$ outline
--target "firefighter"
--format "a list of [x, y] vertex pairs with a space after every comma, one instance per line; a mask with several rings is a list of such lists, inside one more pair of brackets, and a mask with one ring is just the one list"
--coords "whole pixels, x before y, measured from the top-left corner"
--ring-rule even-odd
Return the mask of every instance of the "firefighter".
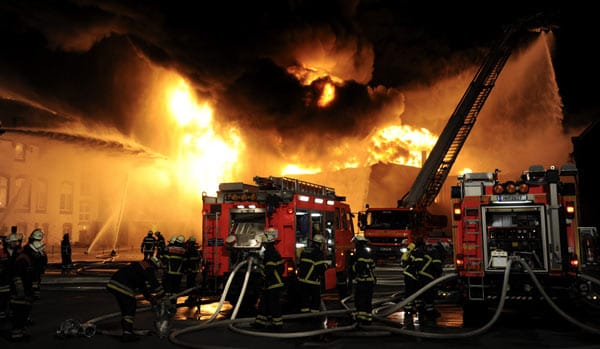
[[137, 304], [136, 299], [136, 295], [141, 293], [153, 306], [165, 296], [164, 290], [157, 276], [157, 272], [161, 266], [161, 262], [155, 257], [151, 257], [147, 260], [133, 262], [118, 269], [112, 276], [106, 286], [107, 290], [113, 294], [118, 304], [121, 313], [122, 341], [127, 342], [138, 340], [139, 336], [134, 331], [133, 326], [135, 318]]
[[281, 297], [284, 286], [283, 277], [284, 267], [284, 263], [280, 254], [276, 249], [274, 245], [280, 241], [274, 239], [272, 235], [264, 234], [262, 241], [264, 252], [262, 260], [259, 266], [261, 277], [263, 282], [259, 300], [257, 316], [252, 326], [256, 328], [265, 328], [275, 331], [280, 331], [283, 326], [283, 322], [281, 302]]
[[314, 234], [311, 245], [306, 247], [302, 252], [300, 256], [300, 262], [298, 268], [298, 277], [300, 297], [300, 313], [316, 313], [320, 311], [322, 282], [324, 278], [324, 274], [326, 267], [326, 262], [324, 258], [323, 248], [324, 238], [322, 234]]
[[2, 245], [0, 248], [0, 320], [7, 318], [9, 313], [9, 304], [13, 265], [18, 251], [21, 247], [22, 236], [17, 235], [17, 226], [11, 226], [11, 233], [6, 237], [2, 239]]
[[156, 237], [156, 255], [160, 260], [166, 249], [166, 245], [165, 240], [163, 236], [160, 231], [156, 231], [155, 233]]
[[[198, 244], [195, 237], [191, 236], [185, 243], [186, 253], [185, 271], [186, 285], [186, 289], [190, 289], [197, 286], [197, 276], [200, 271], [202, 262], [202, 254]], [[197, 304], [199, 301], [199, 293], [196, 291], [192, 291], [192, 292], [186, 301], [186, 303], [191, 304]]]
[[63, 275], [68, 274], [69, 269], [72, 267], [72, 261], [71, 257], [72, 251], [70, 242], [69, 235], [68, 233], [65, 233], [61, 242], [61, 272]]
[[25, 339], [29, 336], [27, 326], [30, 322], [30, 316], [35, 296], [35, 290], [34, 286], [38, 278], [38, 271], [42, 267], [38, 264], [43, 261], [44, 249], [45, 247], [41, 239], [30, 239], [28, 243], [22, 249], [17, 252], [12, 269], [11, 291], [10, 302], [10, 309], [12, 316], [11, 320], [12, 326], [9, 339], [12, 341], [21, 341]]
[[140, 249], [144, 256], [143, 260], [147, 260], [154, 255], [156, 248], [156, 240], [153, 235], [153, 234], [152, 230], [148, 231], [147, 235], [142, 241]]
[[[163, 285], [168, 298], [178, 293], [180, 290], [182, 280], [186, 261], [186, 250], [184, 246], [185, 238], [182, 234], [172, 238], [166, 248], [166, 252], [163, 256], [164, 271], [163, 272]], [[171, 302], [176, 305], [176, 299], [172, 299]]]
[[[35, 269], [34, 272], [34, 278], [33, 287], [34, 299], [41, 299], [41, 279], [45, 272], [48, 264], [48, 258], [44, 248], [40, 252], [33, 255], [35, 259], [34, 264]], [[35, 228], [32, 232], [28, 240], [29, 245], [30, 244], [35, 241], [42, 242], [44, 235], [43, 231], [39, 228]], [[31, 321], [31, 319], [28, 320]]]
[[[419, 271], [420, 286], [421, 288], [425, 286], [442, 275], [443, 271], [443, 266], [442, 262], [445, 256], [445, 248], [440, 241], [436, 244], [426, 246], [423, 265]], [[435, 324], [435, 319], [439, 316], [439, 312], [436, 311], [434, 302], [437, 290], [437, 287], [432, 287], [423, 294], [423, 320], [420, 322], [426, 325], [431, 325]]]
[[[424, 246], [425, 244], [422, 238], [418, 238], [414, 243], [409, 243], [407, 250], [401, 257], [401, 265], [403, 268], [403, 272], [405, 287], [405, 298], [409, 297], [414, 293], [419, 290], [420, 285], [419, 276], [419, 272], [423, 266], [424, 256]], [[414, 328], [413, 317], [417, 312], [417, 308], [419, 305], [420, 300], [415, 300], [404, 305], [404, 324], [406, 328]]]
[[372, 256], [372, 252], [368, 245], [368, 241], [363, 235], [355, 235], [352, 240], [355, 244], [355, 251], [352, 266], [352, 271], [354, 276], [355, 288], [355, 292], [354, 297], [356, 310], [354, 315], [359, 325], [370, 325], [373, 319], [372, 308], [372, 300], [374, 288], [376, 280], [374, 274], [375, 262]]

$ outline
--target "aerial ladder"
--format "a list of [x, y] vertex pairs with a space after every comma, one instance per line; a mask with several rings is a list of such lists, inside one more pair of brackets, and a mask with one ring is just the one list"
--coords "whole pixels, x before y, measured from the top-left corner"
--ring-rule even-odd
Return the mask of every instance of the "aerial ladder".
[[480, 67], [442, 132], [409, 191], [398, 203], [398, 207], [414, 208], [419, 211], [425, 210], [432, 204], [439, 193], [459, 153], [472, 129], [483, 106], [495, 84], [520, 36], [524, 31], [537, 32], [550, 30], [550, 26], [541, 22], [547, 17], [543, 13], [539, 13], [523, 19], [505, 28], [505, 36], [491, 49], [483, 63]]

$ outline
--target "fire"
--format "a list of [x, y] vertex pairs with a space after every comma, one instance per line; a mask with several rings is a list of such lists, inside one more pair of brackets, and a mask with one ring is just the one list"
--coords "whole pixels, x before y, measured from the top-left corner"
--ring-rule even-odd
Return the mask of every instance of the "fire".
[[314, 174], [322, 172], [322, 168], [316, 168], [304, 167], [300, 165], [292, 164], [287, 164], [281, 171], [282, 175], [287, 175], [310, 174]]
[[201, 103], [195, 99], [189, 86], [185, 81], [179, 80], [167, 93], [167, 99], [171, 114], [177, 125], [174, 131], [178, 140], [175, 173], [180, 183], [185, 183], [190, 191], [196, 192], [200, 196], [204, 190], [211, 195], [215, 193], [220, 182], [230, 180], [226, 175], [233, 173], [241, 151], [246, 147], [239, 131], [235, 127], [231, 127], [221, 134], [216, 134], [213, 118], [213, 110], [207, 102]]
[[370, 158], [370, 164], [379, 162], [392, 163], [409, 166], [420, 167], [424, 161], [426, 156], [431, 150], [437, 141], [437, 137], [433, 135], [426, 128], [415, 129], [407, 125], [392, 125], [379, 130], [372, 136], [369, 148]]
[[343, 80], [337, 77], [322, 69], [317, 68], [313, 67], [297, 66], [291, 66], [287, 68], [287, 72], [292, 75], [295, 76], [302, 85], [307, 86], [311, 85], [315, 81], [321, 79], [327, 79], [337, 84], [342, 84]]
[[322, 89], [322, 93], [317, 103], [318, 107], [324, 107], [328, 105], [334, 100], [335, 96], [335, 89], [334, 85], [330, 82], [326, 82], [323, 87]]
[[287, 68], [288, 73], [294, 76], [299, 82], [305, 86], [309, 86], [315, 83], [315, 87], [320, 91], [320, 95], [317, 100], [317, 106], [322, 108], [328, 106], [335, 99], [336, 91], [336, 84], [339, 85], [343, 84], [343, 80], [322, 69], [314, 67], [292, 66]]

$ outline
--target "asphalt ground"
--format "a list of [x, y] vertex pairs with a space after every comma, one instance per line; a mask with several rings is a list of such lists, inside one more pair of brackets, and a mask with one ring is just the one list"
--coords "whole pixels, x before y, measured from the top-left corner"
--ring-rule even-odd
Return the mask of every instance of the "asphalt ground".
[[[460, 310], [452, 304], [443, 304], [438, 307], [442, 315], [434, 329], [416, 327], [416, 332], [424, 333], [417, 336], [373, 327], [368, 329], [353, 328], [342, 331], [323, 334], [311, 334], [307, 332], [318, 328], [324, 319], [315, 317], [303, 321], [298, 319], [286, 320], [283, 331], [275, 334], [253, 330], [249, 325], [253, 318], [240, 314], [233, 325], [228, 320], [232, 315], [232, 307], [226, 302], [217, 318], [208, 325], [207, 321], [216, 311], [218, 298], [204, 298], [206, 304], [201, 304], [199, 313], [197, 307], [183, 305], [186, 297], [179, 297], [180, 305], [171, 322], [171, 337], [161, 338], [154, 330], [154, 313], [150, 311], [138, 311], [134, 327], [144, 333], [137, 342], [122, 342], [120, 336], [120, 315], [116, 300], [103, 288], [114, 269], [94, 256], [93, 259], [79, 263], [80, 273], [62, 276], [56, 266], [50, 268], [43, 278], [41, 298], [34, 303], [32, 314], [33, 324], [29, 327], [30, 337], [26, 342], [10, 342], [5, 337], [8, 324], [0, 321], [0, 348], [103, 348], [209, 348], [213, 349], [246, 348], [365, 348], [371, 346], [382, 348], [471, 348], [600, 348], [600, 335], [583, 331], [544, 311], [532, 317], [524, 317], [517, 313], [504, 313], [493, 327], [480, 334], [459, 338], [444, 338], [445, 334], [451, 335], [474, 330], [463, 327]], [[80, 334], [71, 336], [58, 335], [57, 331], [68, 319], [81, 323], [92, 321], [96, 323], [96, 333], [89, 338]], [[350, 321], [346, 315], [327, 317], [329, 329], [343, 329]], [[325, 294], [324, 299], [328, 310], [343, 309], [339, 299], [336, 294]], [[141, 301], [137, 310], [148, 308], [148, 304]], [[430, 337], [425, 334], [430, 330], [440, 337]], [[592, 325], [600, 329], [599, 319]]]
[[[498, 324], [481, 335], [456, 339], [437, 339], [417, 337], [375, 329], [364, 330], [355, 328], [334, 333], [299, 336], [294, 335], [318, 328], [322, 318], [311, 318], [307, 320], [286, 320], [283, 331], [274, 335], [280, 338], [266, 337], [270, 332], [257, 332], [250, 327], [251, 317], [237, 317], [235, 329], [229, 328], [232, 309], [226, 302], [221, 313], [208, 328], [206, 320], [215, 312], [217, 303], [201, 304], [199, 314], [196, 307], [180, 306], [171, 323], [171, 331], [177, 335], [162, 339], [154, 330], [154, 312], [141, 310], [136, 316], [135, 329], [146, 330], [147, 334], [140, 337], [139, 341], [126, 343], [120, 340], [120, 319], [118, 307], [112, 295], [102, 288], [109, 276], [101, 273], [94, 276], [62, 276], [49, 272], [42, 286], [42, 296], [33, 307], [29, 341], [13, 343], [0, 336], [0, 348], [83, 348], [87, 349], [102, 348], [216, 348], [364, 348], [375, 345], [379, 348], [400, 348], [404, 347], [433, 348], [600, 348], [600, 336], [587, 333], [571, 326], [565, 326], [563, 322], [538, 317], [532, 320], [522, 318], [518, 315], [502, 317]], [[96, 321], [96, 333], [88, 338], [82, 335], [68, 336], [58, 336], [57, 331], [64, 322], [71, 319], [81, 323]], [[452, 325], [443, 325], [436, 328], [435, 332], [440, 334], [466, 331], [458, 320]], [[459, 320], [460, 314], [452, 305], [444, 305], [439, 308], [443, 317]], [[339, 300], [334, 294], [328, 294], [324, 297], [328, 310], [343, 309]], [[346, 325], [345, 316], [337, 317], [330, 316], [328, 326], [341, 328]], [[147, 304], [141, 301], [138, 310], [147, 308]], [[179, 303], [183, 303], [186, 297], [179, 297]], [[1, 329], [8, 329], [5, 322]], [[238, 333], [245, 329], [247, 333]]]

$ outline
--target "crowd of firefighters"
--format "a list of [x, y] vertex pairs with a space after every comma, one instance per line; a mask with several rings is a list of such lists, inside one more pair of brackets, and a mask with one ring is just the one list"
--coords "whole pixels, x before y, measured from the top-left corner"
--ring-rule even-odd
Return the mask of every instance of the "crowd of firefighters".
[[44, 235], [42, 229], [34, 229], [23, 246], [24, 237], [22, 233], [18, 233], [17, 227], [13, 226], [9, 235], [2, 239], [2, 245], [0, 249], [0, 322], [6, 321], [10, 323], [9, 339], [13, 341], [20, 341], [28, 336], [27, 326], [34, 322], [31, 318], [32, 306], [36, 299], [40, 299], [40, 291], [41, 279], [46, 269], [48, 262], [43, 241]]
[[[167, 243], [161, 233], [149, 231], [140, 245], [141, 260], [132, 262], [118, 269], [108, 281], [107, 290], [114, 295], [121, 312], [122, 341], [131, 341], [139, 339], [133, 327], [136, 310], [136, 296], [141, 294], [155, 307], [159, 302], [169, 302], [174, 310], [179, 291], [193, 289], [186, 301], [187, 305], [200, 305], [198, 278], [203, 263], [201, 250], [193, 235], [187, 239], [182, 235], [173, 236]], [[0, 251], [0, 320], [6, 319], [11, 323], [9, 340], [18, 341], [28, 337], [27, 326], [32, 323], [30, 315], [34, 301], [40, 297], [40, 282], [48, 263], [41, 229], [34, 229], [23, 246], [23, 236], [13, 227], [10, 235], [3, 239]], [[271, 235], [260, 236], [263, 248], [257, 261], [257, 268], [260, 274], [259, 287], [260, 291], [253, 328], [279, 331], [283, 328], [282, 297], [285, 288], [284, 277], [284, 262], [275, 246], [279, 241]], [[299, 305], [301, 313], [317, 313], [321, 311], [321, 295], [327, 263], [323, 252], [324, 236], [316, 233], [301, 253], [297, 267]], [[373, 320], [372, 301], [376, 279], [374, 271], [376, 265], [367, 238], [357, 234], [353, 239], [355, 246], [351, 267], [354, 286], [355, 309], [352, 315], [359, 326], [370, 325]], [[405, 298], [441, 275], [445, 249], [440, 243], [427, 246], [421, 238], [409, 244], [401, 259], [405, 283]], [[431, 288], [427, 293], [405, 306], [405, 327], [413, 327], [413, 318], [418, 312], [421, 325], [433, 324], [439, 314], [434, 308], [435, 288]], [[69, 234], [65, 234], [61, 246], [63, 270], [71, 265]]]

